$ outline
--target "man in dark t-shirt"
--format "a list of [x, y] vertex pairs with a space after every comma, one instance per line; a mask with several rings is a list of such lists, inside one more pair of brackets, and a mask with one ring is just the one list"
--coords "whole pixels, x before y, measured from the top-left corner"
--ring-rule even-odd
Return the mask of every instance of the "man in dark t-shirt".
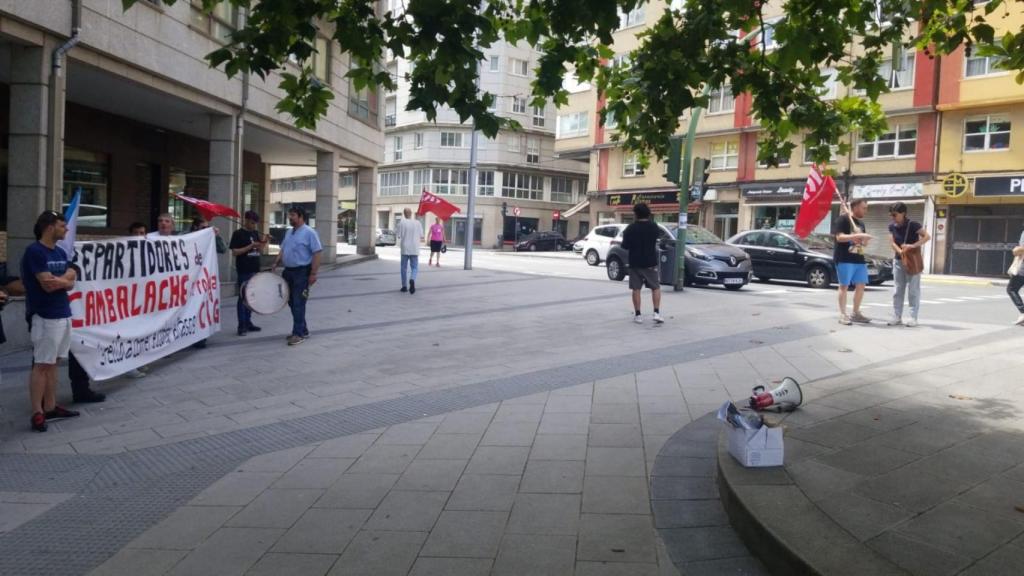
[[629, 284], [632, 291], [632, 301], [635, 313], [634, 318], [635, 323], [642, 324], [643, 320], [641, 312], [641, 292], [645, 283], [651, 289], [654, 309], [653, 321], [657, 324], [664, 323], [660, 313], [660, 303], [661, 297], [657, 247], [660, 230], [657, 224], [652, 221], [649, 207], [644, 202], [633, 207], [637, 221], [629, 225], [623, 232], [622, 248], [629, 253]]
[[[866, 227], [863, 221], [867, 211], [867, 201], [863, 199], [855, 199], [850, 202], [849, 207], [850, 213], [841, 215], [835, 222], [835, 244], [834, 257], [838, 278], [838, 299], [840, 314], [839, 322], [844, 325], [849, 325], [854, 322], [867, 324], [872, 321], [860, 312], [865, 286], [868, 281], [868, 273], [865, 255], [865, 247], [873, 237], [865, 232]], [[852, 316], [846, 314], [848, 289], [851, 284], [855, 287], [855, 291]]]
[[229, 246], [235, 258], [238, 280], [237, 318], [238, 322], [237, 334], [242, 337], [248, 332], [257, 332], [262, 330], [251, 322], [251, 312], [244, 302], [243, 291], [245, 284], [260, 270], [260, 253], [267, 243], [256, 229], [260, 219], [256, 212], [250, 210], [245, 213], [243, 228], [236, 230], [232, 236]]

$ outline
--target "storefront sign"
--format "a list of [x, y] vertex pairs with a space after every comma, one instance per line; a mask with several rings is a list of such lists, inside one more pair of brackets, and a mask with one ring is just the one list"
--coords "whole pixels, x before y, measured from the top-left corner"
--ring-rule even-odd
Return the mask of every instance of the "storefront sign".
[[797, 182], [791, 182], [774, 185], [757, 184], [753, 185], [741, 185], [741, 192], [744, 197], [755, 199], [786, 198], [797, 197], [802, 197], [807, 182], [799, 181]]
[[132, 237], [76, 243], [75, 263], [80, 267], [81, 273], [71, 294], [72, 322], [71, 349], [88, 374], [95, 380], [108, 379], [152, 362], [211, 336], [220, 329], [220, 284], [214, 234], [211, 228], [190, 234], [152, 238]]
[[608, 195], [607, 200], [607, 204], [611, 207], [624, 206], [626, 207], [642, 203], [646, 203], [650, 206], [663, 205], [678, 205], [678, 192], [674, 191], [656, 193], [634, 193], [612, 194]]
[[1014, 196], [1024, 198], [1024, 176], [1009, 176], [1007, 177], [976, 177], [974, 184], [974, 194], [976, 197], [983, 196]]
[[852, 197], [856, 199], [871, 199], [894, 198], [921, 197], [923, 194], [924, 187], [922, 183], [895, 183], [891, 184], [867, 185], [854, 185]]

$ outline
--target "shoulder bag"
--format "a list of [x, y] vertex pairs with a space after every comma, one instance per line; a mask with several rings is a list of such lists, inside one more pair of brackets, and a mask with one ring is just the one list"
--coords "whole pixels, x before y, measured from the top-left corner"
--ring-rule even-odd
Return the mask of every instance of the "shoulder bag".
[[1015, 256], [1012, 263], [1009, 268], [1007, 272], [1009, 276], [1015, 276], [1020, 275], [1024, 266], [1024, 256]]
[[920, 274], [924, 269], [923, 256], [920, 247], [907, 248], [906, 245], [911, 227], [911, 222], [908, 221], [903, 245], [903, 249], [901, 253], [901, 264], [906, 274], [913, 276]]

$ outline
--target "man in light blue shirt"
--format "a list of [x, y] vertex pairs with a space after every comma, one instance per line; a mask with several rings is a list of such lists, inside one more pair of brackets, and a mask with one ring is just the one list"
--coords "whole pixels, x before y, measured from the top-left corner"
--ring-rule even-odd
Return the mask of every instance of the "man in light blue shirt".
[[296, 345], [308, 338], [309, 333], [305, 318], [305, 308], [309, 289], [316, 281], [321, 258], [322, 246], [318, 236], [306, 223], [307, 217], [305, 210], [298, 206], [292, 206], [287, 213], [291, 227], [286, 233], [281, 245], [281, 249], [272, 268], [273, 272], [283, 261], [284, 269], [282, 276], [290, 288], [289, 305], [293, 318], [293, 329], [287, 340], [288, 346]]

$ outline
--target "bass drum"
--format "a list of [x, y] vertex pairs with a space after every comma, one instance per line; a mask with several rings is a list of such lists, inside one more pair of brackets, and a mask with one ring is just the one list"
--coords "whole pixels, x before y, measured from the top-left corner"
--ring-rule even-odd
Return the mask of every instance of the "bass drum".
[[289, 302], [289, 288], [284, 279], [277, 275], [269, 272], [261, 272], [252, 277], [245, 285], [243, 289], [244, 302], [249, 309], [258, 314], [264, 315], [273, 314], [279, 311]]

